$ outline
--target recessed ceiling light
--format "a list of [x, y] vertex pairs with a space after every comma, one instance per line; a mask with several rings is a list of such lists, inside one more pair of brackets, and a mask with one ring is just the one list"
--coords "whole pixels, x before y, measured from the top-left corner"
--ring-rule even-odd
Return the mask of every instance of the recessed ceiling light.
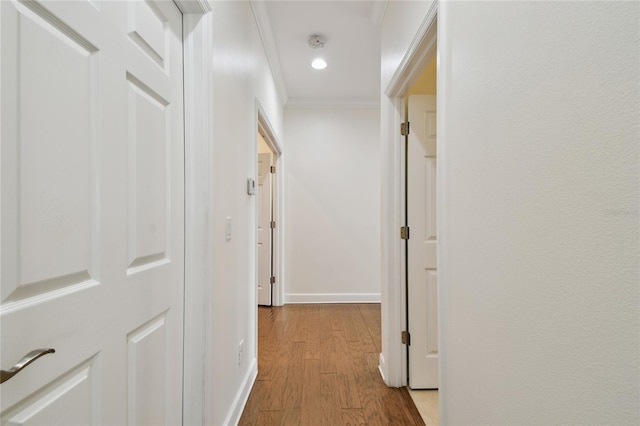
[[324, 59], [318, 58], [317, 58], [312, 61], [311, 66], [315, 69], [321, 70], [326, 68], [327, 67], [327, 63]]

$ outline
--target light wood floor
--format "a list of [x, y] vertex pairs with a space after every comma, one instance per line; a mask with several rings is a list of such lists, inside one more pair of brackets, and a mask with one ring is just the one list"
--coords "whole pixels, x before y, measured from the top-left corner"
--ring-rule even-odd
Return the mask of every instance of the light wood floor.
[[259, 344], [258, 377], [241, 418], [240, 425], [425, 425], [406, 389], [389, 388], [383, 383], [378, 368], [378, 355], [380, 351], [380, 304], [350, 304], [324, 305], [287, 305], [283, 307], [259, 307]]
[[427, 426], [438, 426], [439, 424], [438, 390], [412, 390], [408, 389], [409, 393], [421, 416]]

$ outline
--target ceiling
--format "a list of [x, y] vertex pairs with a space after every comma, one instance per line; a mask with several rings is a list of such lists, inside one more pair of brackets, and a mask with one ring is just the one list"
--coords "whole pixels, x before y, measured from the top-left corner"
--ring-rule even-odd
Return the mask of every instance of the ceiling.
[[[284, 86], [285, 96], [290, 102], [298, 100], [324, 100], [335, 99], [361, 101], [376, 101], [380, 96], [380, 24], [386, 3], [382, 1], [280, 1], [270, 0], [264, 2], [268, 23], [260, 28], [264, 38], [272, 38], [265, 43], [273, 71], [277, 82]], [[313, 35], [325, 36], [324, 48], [314, 49], [309, 46], [309, 38]], [[311, 61], [318, 56], [324, 58], [329, 65], [323, 70], [316, 70], [311, 67]]]

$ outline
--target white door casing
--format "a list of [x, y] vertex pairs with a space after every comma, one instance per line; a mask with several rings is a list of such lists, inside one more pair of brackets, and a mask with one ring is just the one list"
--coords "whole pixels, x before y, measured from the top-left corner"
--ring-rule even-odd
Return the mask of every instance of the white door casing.
[[[256, 99], [255, 104], [257, 136], [259, 143], [263, 147], [258, 149], [258, 153], [270, 153], [272, 156], [270, 161], [274, 171], [270, 175], [271, 183], [271, 220], [275, 222], [276, 226], [271, 233], [271, 257], [272, 261], [271, 268], [271, 276], [275, 278], [275, 283], [271, 286], [272, 294], [271, 294], [273, 306], [282, 306], [284, 303], [284, 277], [282, 273], [284, 260], [282, 243], [284, 233], [282, 199], [280, 195], [283, 184], [282, 164], [282, 154], [283, 152], [275, 131], [258, 99]], [[257, 205], [256, 207], [256, 218], [258, 218]]]
[[409, 329], [411, 340], [409, 347], [409, 386], [413, 389], [438, 389], [438, 336], [437, 309], [438, 305], [436, 201], [436, 96], [428, 95], [413, 95], [408, 98], [408, 111], [410, 130], [408, 145], [408, 211], [408, 222], [410, 229], [410, 237], [408, 241], [408, 291]]
[[1, 386], [1, 424], [83, 424], [180, 424], [182, 420], [182, 337], [184, 253], [184, 155], [182, 89], [182, 15], [172, 2], [0, 2], [1, 38], [1, 223], [1, 369], [7, 369], [32, 349], [50, 347], [57, 352], [41, 358]]
[[272, 188], [270, 168], [272, 155], [269, 153], [260, 153], [258, 156], [258, 182], [257, 186], [258, 220], [258, 298], [258, 305], [272, 305], [272, 296], [270, 279], [272, 275], [272, 230], [270, 226], [272, 219]]
[[[382, 352], [380, 356], [380, 370], [386, 384], [394, 387], [407, 385], [407, 358], [406, 354], [407, 346], [401, 343], [401, 331], [405, 330], [406, 306], [406, 295], [403, 291], [405, 277], [403, 268], [405, 257], [403, 253], [404, 242], [399, 238], [398, 231], [404, 224], [404, 184], [403, 153], [404, 139], [399, 130], [401, 123], [405, 121], [404, 110], [408, 89], [412, 87], [437, 51], [438, 30], [436, 25], [440, 1], [427, 3], [428, 9], [408, 46], [402, 48], [400, 43], [394, 49], [393, 55], [402, 59], [393, 72], [384, 90], [384, 95], [381, 99], [381, 118], [382, 148], [385, 153], [381, 169], [382, 177], [382, 200], [385, 207], [382, 212], [382, 257], [388, 261], [382, 263]], [[404, 24], [402, 32], [409, 40], [412, 31]], [[395, 22], [401, 26], [405, 19], [392, 18], [390, 22]], [[387, 57], [391, 52], [382, 52]], [[388, 75], [382, 79], [387, 80]]]

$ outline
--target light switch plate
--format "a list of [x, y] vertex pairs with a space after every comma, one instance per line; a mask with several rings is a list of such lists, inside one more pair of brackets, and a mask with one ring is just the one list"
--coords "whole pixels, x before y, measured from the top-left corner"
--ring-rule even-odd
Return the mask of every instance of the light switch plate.
[[247, 191], [248, 195], [255, 195], [256, 188], [255, 187], [255, 180], [250, 178], [248, 178], [247, 181]]
[[232, 221], [231, 217], [226, 217], [225, 220], [225, 240], [227, 241], [231, 240], [232, 236]]

